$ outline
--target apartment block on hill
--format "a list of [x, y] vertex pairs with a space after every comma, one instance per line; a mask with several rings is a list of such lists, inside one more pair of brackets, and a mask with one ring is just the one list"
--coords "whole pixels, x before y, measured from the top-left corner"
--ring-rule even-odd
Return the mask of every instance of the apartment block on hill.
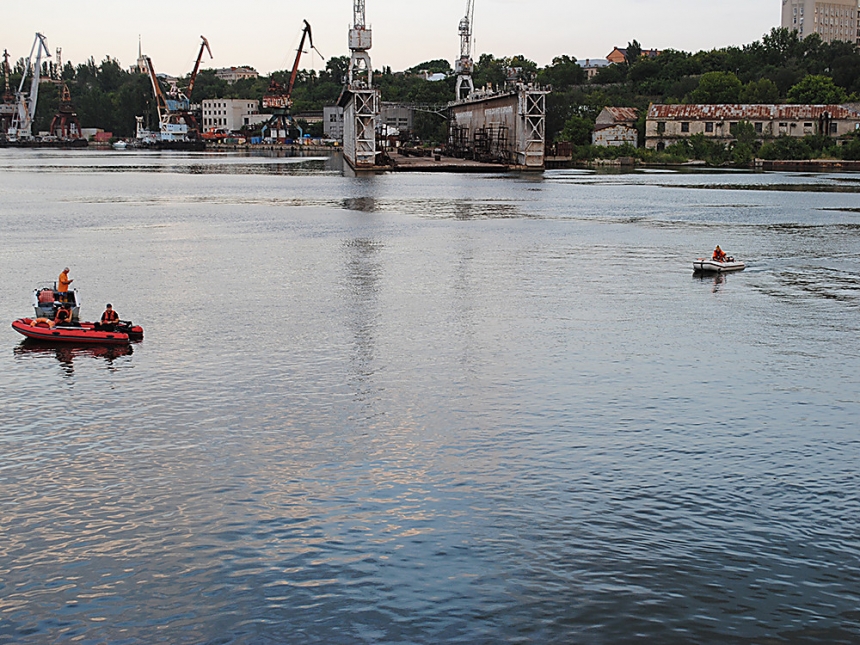
[[816, 0], [783, 0], [781, 26], [791, 30], [797, 31], [801, 38], [805, 38], [814, 33], [818, 34], [824, 42], [828, 43], [836, 40], [860, 43], [860, 9], [858, 5], [858, 0], [829, 0], [825, 2], [820, 2]]
[[244, 66], [236, 67], [220, 68], [215, 71], [217, 79], [225, 80], [228, 84], [232, 84], [239, 80], [251, 78], [257, 78], [259, 75], [255, 68]]

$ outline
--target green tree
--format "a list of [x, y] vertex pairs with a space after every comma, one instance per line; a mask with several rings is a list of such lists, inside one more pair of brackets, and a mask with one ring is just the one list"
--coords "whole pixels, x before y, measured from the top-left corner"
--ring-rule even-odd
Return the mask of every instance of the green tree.
[[633, 41], [628, 43], [626, 50], [626, 61], [628, 65], [632, 65], [639, 61], [642, 55], [642, 48], [639, 42], [635, 38]]
[[738, 102], [742, 88], [742, 84], [735, 74], [731, 72], [714, 71], [703, 74], [699, 81], [698, 87], [690, 95], [691, 102], [703, 104], [730, 104]]
[[612, 64], [602, 68], [592, 79], [592, 83], [601, 85], [608, 84], [615, 84], [625, 82], [627, 75], [627, 65]]
[[748, 104], [771, 104], [779, 102], [779, 90], [776, 84], [772, 80], [765, 78], [754, 81], [749, 81], [741, 90], [739, 99], [741, 103]]
[[579, 85], [585, 82], [585, 72], [575, 59], [567, 55], [562, 55], [553, 59], [552, 64], [542, 69], [538, 72], [537, 79], [540, 84], [545, 85], [551, 85], [555, 91], [563, 90], [575, 85]]
[[807, 75], [804, 79], [790, 89], [788, 93], [788, 98], [792, 103], [803, 104], [837, 104], [847, 101], [846, 92], [835, 84], [832, 78], [820, 75]]
[[594, 126], [594, 120], [574, 113], [566, 122], [560, 138], [564, 141], [568, 141], [576, 145], [586, 145], [591, 143], [591, 137]]
[[439, 73], [450, 74], [454, 72], [450, 64], [447, 60], [441, 59], [436, 59], [422, 63], [406, 70], [407, 73], [418, 73], [422, 71], [426, 71], [430, 73]]
[[491, 54], [482, 54], [479, 59], [475, 64], [473, 79], [476, 88], [480, 88], [490, 84], [496, 87], [503, 87], [505, 83], [507, 75], [505, 60], [496, 58]]
[[797, 160], [810, 159], [812, 155], [812, 150], [806, 141], [800, 138], [787, 136], [781, 136], [776, 139], [765, 143], [761, 148], [758, 154], [761, 158], [771, 160]]

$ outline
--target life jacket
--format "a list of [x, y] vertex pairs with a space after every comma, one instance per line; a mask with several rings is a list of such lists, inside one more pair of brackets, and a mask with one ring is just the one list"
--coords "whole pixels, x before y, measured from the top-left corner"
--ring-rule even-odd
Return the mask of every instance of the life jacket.
[[103, 314], [101, 320], [102, 323], [114, 323], [119, 321], [119, 318], [118, 314], [115, 310], [111, 309], [112, 310], [106, 310]]
[[64, 322], [71, 322], [71, 313], [68, 309], [64, 308], [59, 308], [56, 314], [55, 318], [55, 322], [59, 323]]

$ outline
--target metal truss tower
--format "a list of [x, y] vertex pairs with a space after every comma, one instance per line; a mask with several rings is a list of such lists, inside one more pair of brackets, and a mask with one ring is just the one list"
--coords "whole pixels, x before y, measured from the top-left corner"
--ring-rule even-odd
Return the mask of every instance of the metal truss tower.
[[356, 168], [366, 168], [376, 166], [376, 126], [379, 115], [379, 92], [372, 85], [372, 65], [368, 51], [372, 45], [372, 31], [367, 28], [365, 20], [365, 0], [354, 0], [354, 26], [349, 32], [349, 45], [351, 56], [348, 74], [347, 85], [342, 94], [339, 103], [344, 109], [344, 153], [348, 162]]

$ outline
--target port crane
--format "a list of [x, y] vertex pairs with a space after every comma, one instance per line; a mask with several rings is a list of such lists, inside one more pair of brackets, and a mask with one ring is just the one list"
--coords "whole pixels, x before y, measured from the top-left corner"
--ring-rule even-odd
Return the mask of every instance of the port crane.
[[208, 41], [202, 34], [200, 37], [202, 42], [198, 54], [190, 79], [188, 88], [187, 95], [190, 100], [198, 73], [204, 50], [205, 49], [209, 53], [210, 59], [214, 58], [211, 51]]
[[292, 102], [291, 96], [296, 82], [301, 56], [304, 51], [304, 46], [306, 39], [309, 44], [309, 48], [318, 52], [314, 46], [311, 27], [307, 20], [305, 20], [301, 38], [289, 79], [287, 87], [274, 80], [270, 81], [269, 87], [263, 98], [262, 104], [264, 108], [273, 110], [273, 116], [263, 127], [263, 131], [270, 129], [275, 132], [282, 130], [286, 133], [290, 126], [298, 127], [295, 123], [290, 113]]
[[456, 89], [457, 100], [463, 100], [469, 97], [474, 91], [474, 86], [472, 76], [474, 65], [471, 54], [472, 44], [472, 30], [474, 11], [474, 0], [467, 0], [465, 16], [461, 20], [459, 24], [460, 46], [460, 55], [455, 64], [455, 70], [457, 74]]
[[[29, 140], [33, 138], [32, 131], [32, 126], [36, 111], [41, 73], [42, 53], [47, 57], [51, 57], [45, 41], [45, 36], [37, 32], [30, 53], [27, 59], [18, 90], [15, 95], [16, 111], [12, 118], [12, 122], [7, 134], [10, 141]], [[32, 75], [29, 95], [22, 92], [28, 72]], [[35, 60], [32, 59], [35, 52]]]
[[196, 79], [204, 49], [212, 56], [207, 39], [201, 35], [202, 42], [191, 77], [189, 85], [188, 95], [184, 94], [175, 82], [171, 84], [170, 89], [167, 94], [163, 93], [150, 56], [144, 56], [148, 73], [152, 86], [159, 118], [159, 141], [164, 142], [184, 142], [196, 140], [199, 134], [199, 127], [196, 119], [190, 111], [190, 95]]

